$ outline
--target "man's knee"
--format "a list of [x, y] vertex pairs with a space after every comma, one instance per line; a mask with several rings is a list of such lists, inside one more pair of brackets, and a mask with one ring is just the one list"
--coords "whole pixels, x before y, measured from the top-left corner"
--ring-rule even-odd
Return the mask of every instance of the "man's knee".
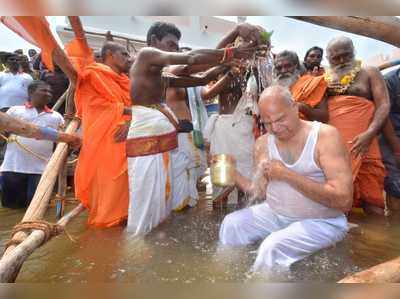
[[251, 211], [247, 209], [243, 210], [237, 211], [227, 215], [222, 222], [219, 234], [219, 238], [222, 244], [227, 245], [244, 245], [248, 243], [248, 237], [244, 229], [247, 220], [248, 222], [251, 218]]
[[278, 270], [289, 269], [290, 265], [295, 261], [290, 255], [289, 248], [283, 239], [275, 234], [273, 233], [265, 239], [261, 244], [259, 248], [256, 260], [253, 266], [253, 271], [259, 272], [266, 271], [273, 271]]

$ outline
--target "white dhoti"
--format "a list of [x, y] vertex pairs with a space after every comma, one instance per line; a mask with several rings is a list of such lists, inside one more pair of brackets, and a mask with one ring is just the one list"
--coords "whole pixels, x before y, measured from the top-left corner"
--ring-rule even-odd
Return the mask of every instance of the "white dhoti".
[[197, 189], [197, 181], [201, 172], [201, 169], [205, 160], [205, 155], [201, 158], [201, 151], [194, 146], [192, 138], [192, 133], [178, 133], [178, 149], [171, 151], [171, 157], [173, 161], [173, 165], [172, 170], [174, 183], [173, 188], [172, 204], [174, 210], [178, 211], [187, 206], [194, 207], [197, 203], [199, 197]]
[[254, 149], [255, 139], [253, 133], [253, 117], [248, 115], [243, 115], [238, 119], [234, 113], [230, 115], [212, 115], [209, 119], [204, 134], [210, 145], [210, 152], [212, 155], [221, 154], [231, 154], [236, 160], [236, 167], [240, 174], [250, 179], [253, 173]]
[[[173, 184], [171, 151], [166, 151], [143, 156], [129, 157], [127, 144], [129, 185], [130, 198], [128, 216], [127, 231], [132, 232], [136, 235], [148, 233], [167, 217], [170, 213], [172, 209], [172, 189]], [[140, 106], [132, 106], [132, 119], [128, 135], [127, 142], [131, 139], [133, 148], [135, 149], [135, 144], [137, 140], [145, 141], [141, 146], [147, 147], [151, 150], [151, 146], [158, 143], [150, 138], [156, 136], [167, 136], [176, 134], [175, 128], [165, 115], [158, 110]]]
[[290, 265], [308, 256], [321, 249], [331, 246], [345, 238], [348, 229], [346, 217], [343, 215], [333, 218], [322, 219], [299, 219], [283, 216], [276, 213], [264, 202], [264, 203], [234, 212], [225, 217], [221, 226], [219, 234], [220, 242], [224, 245], [237, 246], [250, 244], [259, 240], [263, 240], [258, 250], [257, 257], [252, 269], [254, 271], [270, 271], [276, 269], [289, 269]]

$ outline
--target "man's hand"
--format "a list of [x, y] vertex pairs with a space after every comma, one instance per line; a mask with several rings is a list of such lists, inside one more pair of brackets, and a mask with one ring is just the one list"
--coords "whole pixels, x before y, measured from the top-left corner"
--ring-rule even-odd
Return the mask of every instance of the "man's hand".
[[128, 121], [124, 123], [117, 126], [117, 128], [114, 134], [114, 141], [118, 143], [118, 142], [122, 142], [126, 140], [129, 131], [130, 123], [130, 122]]
[[250, 42], [253, 46], [262, 44], [261, 32], [259, 28], [253, 25], [247, 23], [243, 23], [237, 25], [236, 29], [238, 33], [238, 36], [242, 37], [244, 40]]
[[270, 161], [266, 161], [262, 162], [262, 166], [264, 170], [264, 173], [266, 177], [269, 181], [276, 180], [282, 180], [285, 176], [288, 170], [281, 161], [276, 160], [272, 160]]
[[358, 135], [350, 142], [352, 145], [350, 151], [352, 154], [356, 156], [365, 154], [368, 150], [371, 143], [374, 137], [374, 135], [367, 131]]
[[78, 149], [81, 145], [82, 141], [81, 137], [76, 134], [71, 134], [63, 132], [59, 132], [57, 141], [60, 142], [64, 142], [71, 146], [74, 149]]

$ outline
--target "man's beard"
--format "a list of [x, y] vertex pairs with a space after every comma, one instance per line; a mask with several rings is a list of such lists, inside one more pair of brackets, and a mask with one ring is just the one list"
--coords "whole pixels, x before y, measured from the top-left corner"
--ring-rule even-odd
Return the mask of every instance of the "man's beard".
[[334, 66], [332, 66], [330, 67], [332, 72], [333, 81], [340, 81], [341, 78], [346, 75], [354, 68], [356, 61], [355, 59], [354, 59], [349, 62]]
[[295, 84], [300, 77], [301, 73], [299, 69], [296, 69], [293, 73], [289, 73], [279, 74], [274, 76], [273, 84], [275, 85], [279, 85], [284, 87], [289, 88], [294, 84]]
[[320, 67], [320, 63], [316, 62], [314, 63], [304, 63], [304, 65], [308, 72], [309, 71], [313, 71], [316, 66], [319, 70]]

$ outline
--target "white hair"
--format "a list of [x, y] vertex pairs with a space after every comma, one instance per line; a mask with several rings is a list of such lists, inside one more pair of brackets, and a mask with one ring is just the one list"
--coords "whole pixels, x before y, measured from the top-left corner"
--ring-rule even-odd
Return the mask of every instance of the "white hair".
[[272, 85], [267, 88], [261, 93], [259, 102], [264, 101], [276, 100], [278, 99], [282, 100], [286, 103], [284, 104], [290, 105], [294, 103], [294, 100], [291, 93], [288, 88], [285, 87], [280, 85]]

